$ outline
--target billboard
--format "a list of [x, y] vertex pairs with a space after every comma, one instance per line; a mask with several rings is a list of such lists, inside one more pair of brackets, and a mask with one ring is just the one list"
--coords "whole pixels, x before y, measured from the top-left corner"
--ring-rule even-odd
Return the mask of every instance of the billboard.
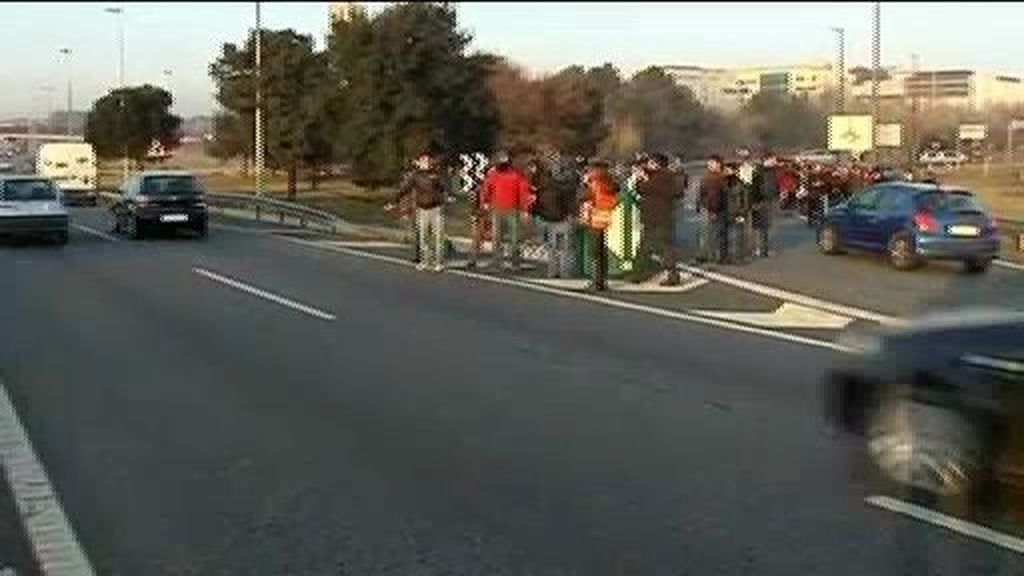
[[861, 152], [873, 149], [873, 130], [874, 126], [872, 115], [831, 115], [828, 119], [828, 149], [834, 151]]
[[987, 126], [983, 124], [961, 124], [959, 127], [959, 140], [972, 140], [976, 141], [983, 140], [987, 137]]
[[902, 126], [898, 123], [881, 123], [877, 125], [875, 137], [877, 147], [899, 148], [902, 144]]

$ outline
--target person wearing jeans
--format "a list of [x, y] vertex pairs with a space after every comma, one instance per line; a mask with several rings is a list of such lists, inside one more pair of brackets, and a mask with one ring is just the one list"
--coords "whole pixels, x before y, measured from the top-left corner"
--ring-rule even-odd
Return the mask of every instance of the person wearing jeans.
[[547, 274], [549, 278], [568, 278], [573, 275], [572, 262], [572, 234], [573, 230], [571, 218], [576, 193], [573, 184], [566, 179], [556, 180], [547, 166], [535, 158], [530, 162], [529, 173], [533, 193], [536, 197], [535, 214], [542, 220], [544, 231], [544, 239], [548, 255], [548, 267]]
[[414, 163], [415, 169], [404, 178], [393, 201], [385, 206], [385, 210], [391, 211], [404, 199], [411, 196], [416, 207], [415, 215], [417, 251], [417, 270], [429, 269], [436, 272], [443, 270], [444, 251], [443, 208], [447, 198], [444, 179], [435, 168], [433, 159], [429, 153], [425, 152], [418, 155]]
[[510, 266], [514, 270], [518, 270], [520, 264], [519, 243], [519, 228], [521, 219], [525, 220], [531, 199], [530, 183], [526, 176], [512, 164], [510, 154], [501, 151], [496, 158], [494, 167], [489, 171], [482, 185], [481, 208], [483, 212], [491, 211], [493, 264], [505, 264], [505, 259], [503, 241], [507, 230], [511, 246]]

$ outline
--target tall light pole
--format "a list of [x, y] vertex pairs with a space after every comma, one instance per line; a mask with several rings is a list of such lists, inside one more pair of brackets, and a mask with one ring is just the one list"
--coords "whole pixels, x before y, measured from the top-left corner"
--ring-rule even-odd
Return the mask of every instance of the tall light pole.
[[842, 27], [832, 27], [831, 30], [837, 34], [837, 68], [838, 90], [837, 111], [841, 114], [845, 112], [846, 74], [845, 69], [845, 29]]
[[261, 48], [262, 44], [261, 37], [261, 27], [260, 2], [256, 1], [255, 6], [255, 86], [255, 133], [254, 137], [255, 193], [260, 198], [263, 194], [264, 145], [262, 98]]
[[917, 121], [919, 102], [918, 98], [919, 86], [919, 55], [916, 53], [911, 53], [911, 75], [913, 90], [911, 97], [911, 101], [908, 142], [908, 163], [913, 164], [917, 147]]
[[[118, 86], [122, 91], [125, 87], [125, 50], [124, 27], [123, 21], [124, 11], [122, 7], [106, 7], [104, 12], [115, 16], [117, 27], [118, 61]], [[123, 181], [127, 181], [129, 174], [129, 161], [126, 146], [122, 148], [122, 173]], [[123, 92], [120, 104], [122, 117], [124, 110]]]
[[873, 135], [872, 144], [874, 151], [873, 157], [878, 161], [877, 144], [877, 127], [879, 119], [879, 102], [878, 97], [879, 85], [881, 48], [880, 43], [880, 21], [881, 17], [880, 8], [880, 2], [876, 1], [873, 5], [872, 50], [872, 81], [871, 90]]
[[66, 134], [70, 136], [72, 133], [72, 119], [71, 117], [73, 104], [71, 62], [72, 49], [65, 47], [60, 47], [59, 52], [64, 58], [66, 66], [66, 116], [65, 120], [66, 126]]
[[[49, 134], [53, 129], [51, 124], [53, 112], [53, 95], [56, 90], [54, 86], [46, 84], [39, 86], [39, 91], [46, 95], [46, 101], [46, 130]], [[34, 124], [30, 124], [30, 126], [34, 126]]]

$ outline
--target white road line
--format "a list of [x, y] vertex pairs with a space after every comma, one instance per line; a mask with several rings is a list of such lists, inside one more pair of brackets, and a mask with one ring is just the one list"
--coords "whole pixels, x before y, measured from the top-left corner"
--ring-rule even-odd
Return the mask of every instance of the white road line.
[[993, 264], [1009, 269], [1020, 271], [1024, 271], [1024, 264], [1017, 263], [1004, 260], [994, 260]]
[[678, 320], [687, 321], [744, 333], [758, 335], [785, 341], [843, 352], [853, 352], [850, 348], [832, 342], [781, 332], [763, 329], [681, 311], [675, 311], [617, 300], [597, 295], [564, 290], [508, 278], [497, 277], [460, 270], [448, 270], [452, 274], [494, 283], [518, 287], [540, 292], [601, 304], [612, 307]]
[[21, 521], [43, 574], [50, 576], [90, 576], [95, 573], [61, 505], [60, 500], [35, 452], [2, 382], [0, 382], [0, 458], [16, 503]]
[[[456, 269], [447, 269], [447, 273], [490, 282], [523, 288], [529, 290], [581, 300], [677, 320], [682, 320], [755, 335], [842, 352], [854, 352], [851, 348], [832, 342], [748, 326], [714, 318], [621, 301], [610, 298], [540, 285], [526, 281], [492, 276]], [[353, 256], [386, 262], [408, 267], [415, 266], [410, 260], [345, 248], [331, 244], [326, 244], [291, 238], [281, 238], [286, 241], [302, 245], [341, 253]]]
[[108, 241], [115, 242], [120, 240], [116, 237], [93, 228], [79, 224], [72, 224], [72, 227], [82, 232]]
[[194, 267], [193, 272], [208, 279], [215, 281], [247, 293], [326, 321], [333, 321], [337, 318], [332, 314], [320, 310], [258, 288], [234, 279], [226, 277], [202, 268]]
[[1024, 555], [1024, 540], [954, 517], [946, 515], [924, 507], [886, 496], [870, 496], [864, 499], [867, 504], [916, 519], [951, 531], [966, 536], [992, 544], [999, 547], [1019, 553]]
[[905, 320], [876, 312], [825, 301], [802, 294], [781, 289], [751, 281], [744, 280], [723, 274], [683, 264], [679, 267], [697, 276], [705, 277], [720, 283], [758, 294], [833, 313], [891, 326], [896, 326], [904, 324]]

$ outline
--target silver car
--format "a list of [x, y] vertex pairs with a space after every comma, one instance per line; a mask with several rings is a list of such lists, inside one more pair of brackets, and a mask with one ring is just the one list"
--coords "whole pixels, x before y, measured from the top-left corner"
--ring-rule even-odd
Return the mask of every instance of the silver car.
[[0, 175], [0, 235], [34, 235], [50, 237], [62, 245], [68, 243], [69, 233], [69, 214], [63, 204], [60, 190], [51, 180], [36, 176], [16, 176]]

